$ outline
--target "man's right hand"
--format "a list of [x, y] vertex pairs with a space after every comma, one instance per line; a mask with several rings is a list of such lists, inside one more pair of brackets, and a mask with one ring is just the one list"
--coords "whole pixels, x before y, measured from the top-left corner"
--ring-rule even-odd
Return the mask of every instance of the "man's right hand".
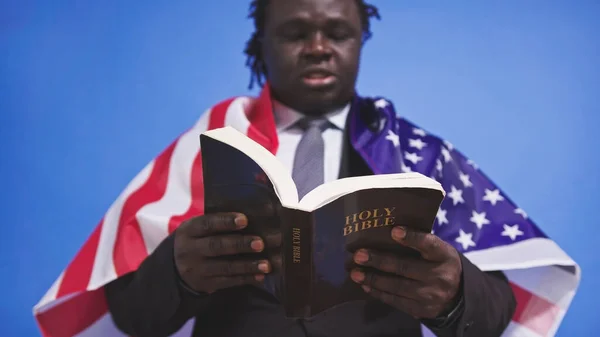
[[246, 215], [235, 213], [222, 213], [199, 216], [186, 221], [179, 226], [175, 232], [174, 243], [175, 264], [179, 273], [186, 285], [198, 292], [211, 293], [221, 289], [248, 284], [256, 284], [263, 281], [266, 273], [271, 271], [271, 264], [265, 259], [260, 259], [249, 254], [262, 252], [265, 248], [265, 243], [262, 238], [252, 235], [244, 235], [238, 232], [249, 224]]

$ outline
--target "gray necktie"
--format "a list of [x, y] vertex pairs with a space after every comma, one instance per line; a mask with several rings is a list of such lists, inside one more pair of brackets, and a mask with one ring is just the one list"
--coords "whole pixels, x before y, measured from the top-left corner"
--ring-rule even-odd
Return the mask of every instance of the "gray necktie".
[[329, 125], [327, 119], [304, 119], [299, 122], [299, 126], [303, 128], [304, 132], [296, 150], [293, 167], [292, 177], [297, 186], [298, 190], [299, 198], [302, 198], [306, 194], [318, 186], [324, 183], [324, 143], [322, 133]]

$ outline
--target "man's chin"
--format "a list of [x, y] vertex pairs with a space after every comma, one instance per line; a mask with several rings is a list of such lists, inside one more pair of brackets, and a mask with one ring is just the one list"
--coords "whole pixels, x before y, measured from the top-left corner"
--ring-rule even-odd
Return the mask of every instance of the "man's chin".
[[285, 95], [277, 95], [280, 100], [291, 108], [301, 113], [311, 115], [322, 115], [330, 112], [346, 104], [350, 98], [342, 97], [348, 95], [341, 95], [341, 91], [339, 87], [334, 85], [332, 86], [306, 87], [308, 86], [301, 85], [292, 90], [287, 91]]

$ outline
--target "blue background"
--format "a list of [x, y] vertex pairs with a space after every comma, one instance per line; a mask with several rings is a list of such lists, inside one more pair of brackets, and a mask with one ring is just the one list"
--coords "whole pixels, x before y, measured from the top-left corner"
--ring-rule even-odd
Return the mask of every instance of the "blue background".
[[[249, 76], [242, 50], [251, 30], [246, 0], [192, 1], [68, 1], [1, 0], [0, 5], [0, 121], [2, 231], [0, 249], [1, 324], [3, 336], [38, 336], [31, 310], [80, 247], [112, 201], [139, 170], [215, 101], [234, 95], [245, 94]], [[560, 336], [592, 336], [597, 328], [599, 260], [598, 255], [598, 199], [600, 168], [597, 133], [600, 109], [600, 2], [539, 0], [439, 2], [376, 0], [384, 19], [373, 24], [374, 38], [366, 45], [359, 84], [360, 93], [385, 95], [394, 100], [399, 112], [431, 132], [442, 135], [479, 164], [486, 173], [583, 267], [583, 282], [560, 331]]]

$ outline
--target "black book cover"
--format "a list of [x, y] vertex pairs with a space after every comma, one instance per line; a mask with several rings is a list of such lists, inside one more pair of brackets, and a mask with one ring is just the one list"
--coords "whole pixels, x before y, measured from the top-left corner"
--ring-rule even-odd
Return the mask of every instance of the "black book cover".
[[282, 206], [273, 185], [261, 167], [245, 154], [236, 148], [206, 136], [202, 135], [201, 140], [203, 163], [205, 213], [224, 212], [242, 212], [249, 217], [249, 225], [244, 231], [263, 237], [281, 235], [281, 246], [267, 246], [263, 254], [274, 266], [273, 272], [266, 278], [264, 288], [276, 297], [283, 305], [287, 316], [304, 318], [316, 315], [328, 309], [350, 301], [370, 299], [368, 295], [348, 277], [352, 254], [357, 248], [372, 248], [413, 255], [418, 253], [400, 245], [391, 239], [391, 230], [394, 225], [402, 225], [429, 233], [444, 195], [441, 191], [427, 188], [382, 188], [361, 190], [340, 197], [311, 212]]

